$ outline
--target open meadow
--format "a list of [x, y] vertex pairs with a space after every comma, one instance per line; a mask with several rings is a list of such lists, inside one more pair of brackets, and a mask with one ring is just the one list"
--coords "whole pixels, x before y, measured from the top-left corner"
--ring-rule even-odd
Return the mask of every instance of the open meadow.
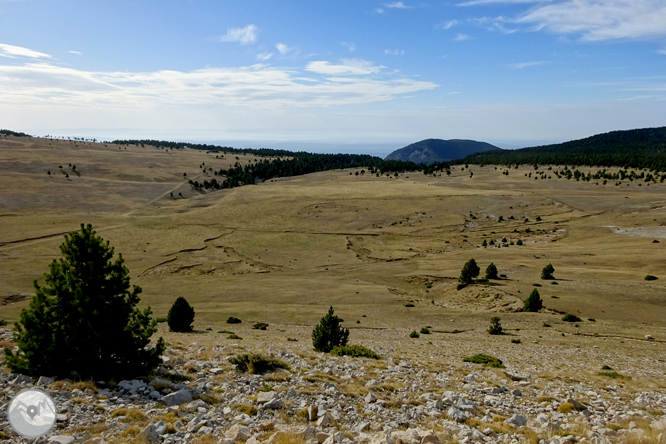
[[[0, 141], [0, 292], [2, 317], [13, 322], [28, 302], [33, 280], [42, 278], [50, 261], [57, 257], [64, 234], [88, 222], [124, 256], [134, 283], [143, 287], [142, 304], [151, 306], [155, 315], [162, 318], [178, 295], [186, 297], [197, 312], [195, 328], [221, 330], [230, 315], [272, 326], [257, 337], [282, 343], [289, 336], [308, 344], [311, 328], [332, 304], [357, 340], [416, 353], [433, 352], [442, 359], [456, 350], [508, 347], [509, 338], [496, 343], [486, 332], [490, 317], [499, 315], [506, 330], [524, 343], [510, 348], [527, 356], [580, 347], [586, 350], [575, 359], [627, 351], [626, 371], [638, 371], [629, 359], [633, 354], [660, 368], [666, 359], [666, 290], [664, 285], [666, 264], [666, 184], [620, 184], [526, 177], [535, 167], [506, 168], [469, 166], [473, 173], [454, 166], [452, 176], [410, 173], [387, 177], [339, 170], [271, 181], [256, 185], [205, 193], [192, 190], [186, 179], [205, 179], [202, 167], [217, 169], [253, 160], [250, 156], [220, 155], [196, 150], [173, 150], [72, 141], [9, 137]], [[482, 278], [487, 265], [492, 261], [504, 278], [455, 290], [462, 265], [472, 257], [479, 263]], [[522, 302], [537, 287], [546, 307], [545, 313], [521, 313]], [[408, 339], [409, 332], [427, 325], [434, 331], [427, 341]], [[553, 263], [556, 281], [540, 280], [541, 268]], [[584, 321], [576, 324], [561, 322], [562, 312], [574, 313]], [[661, 279], [646, 282], [648, 273]], [[644, 335], [652, 335], [656, 341], [645, 342]]]

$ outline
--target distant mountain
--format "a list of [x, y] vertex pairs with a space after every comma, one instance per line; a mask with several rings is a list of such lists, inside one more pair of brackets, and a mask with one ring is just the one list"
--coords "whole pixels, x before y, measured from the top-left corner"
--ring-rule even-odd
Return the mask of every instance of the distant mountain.
[[417, 164], [428, 164], [461, 159], [471, 154], [493, 150], [499, 150], [501, 149], [488, 143], [471, 140], [457, 139], [444, 140], [440, 139], [427, 139], [409, 145], [403, 148], [394, 151], [387, 156], [385, 160], [411, 161]]
[[471, 154], [463, 160], [457, 161], [474, 164], [499, 164], [509, 165], [513, 164], [599, 166], [614, 166], [636, 168], [648, 168], [658, 171], [666, 171], [666, 127], [614, 131], [596, 135], [582, 139], [557, 144], [511, 150], [496, 151]]

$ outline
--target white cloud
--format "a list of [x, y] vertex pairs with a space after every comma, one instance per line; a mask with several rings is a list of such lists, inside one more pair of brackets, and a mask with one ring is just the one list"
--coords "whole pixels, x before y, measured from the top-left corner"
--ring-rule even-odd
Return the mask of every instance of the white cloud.
[[409, 9], [410, 7], [406, 5], [401, 1], [396, 1], [398, 2], [394, 2], [386, 4], [385, 3], [385, 7], [395, 9]]
[[294, 48], [287, 45], [283, 43], [278, 43], [276, 44], [276, 48], [280, 53], [280, 54], [284, 55], [292, 51], [293, 51]]
[[3, 57], [14, 58], [18, 57], [39, 58], [51, 58], [51, 56], [47, 54], [35, 51], [27, 48], [5, 44], [0, 44], [0, 56]]
[[507, 65], [509, 67], [513, 69], [522, 69], [532, 67], [539, 66], [547, 64], [547, 62], [545, 61], [533, 61], [529, 62], [524, 62], [511, 64]]
[[340, 42], [340, 43], [343, 47], [347, 48], [349, 52], [355, 52], [356, 48], [356, 46], [354, 42]]
[[436, 25], [436, 29], [448, 30], [449, 29], [458, 24], [458, 21], [454, 19], [455, 20], [450, 20]]
[[415, 80], [391, 74], [378, 78], [364, 76], [378, 73], [383, 67], [359, 60], [347, 60], [336, 66], [327, 62], [312, 62], [306, 67], [306, 71], [331, 76], [326, 78], [305, 77], [302, 70], [276, 68], [261, 64], [235, 68], [209, 68], [186, 72], [169, 70], [150, 72], [101, 72], [83, 71], [45, 63], [31, 63], [20, 66], [0, 66], [0, 102], [3, 106], [36, 107], [62, 107], [67, 108], [88, 107], [92, 110], [108, 107], [119, 108], [137, 107], [141, 109], [166, 107], [195, 106], [213, 107], [223, 103], [227, 107], [242, 109], [279, 109], [285, 107], [325, 107], [352, 104], [360, 104], [391, 100], [404, 95], [439, 87], [435, 83]]
[[70, 50], [69, 53], [76, 55], [82, 55], [82, 53], [78, 51]]
[[662, 55], [666, 55], [666, 49], [660, 49], [662, 50], [658, 50], [657, 52]]
[[388, 55], [399, 56], [401, 56], [405, 54], [405, 52], [404, 50], [396, 49], [385, 49], [384, 53]]
[[313, 61], [308, 64], [305, 69], [308, 71], [326, 75], [343, 76], [349, 75], [354, 76], [376, 74], [384, 68], [384, 66], [377, 66], [367, 61], [359, 59], [343, 59], [340, 64], [332, 64], [327, 61]]
[[259, 61], [265, 61], [270, 59], [273, 55], [273, 53], [261, 53], [256, 55], [256, 59]]
[[224, 42], [236, 42], [245, 45], [256, 42], [258, 35], [258, 30], [257, 26], [251, 24], [241, 28], [228, 28], [226, 34], [220, 37], [220, 40]]
[[471, 37], [470, 36], [466, 34], [458, 33], [454, 39], [454, 41], [465, 41], [471, 39]]
[[666, 3], [662, 0], [566, 0], [551, 4], [538, 7], [529, 11], [516, 19], [517, 23], [533, 25], [538, 31], [543, 29], [560, 34], [580, 34], [584, 40], [592, 41], [629, 38], [650, 38], [666, 36]]
[[383, 8], [379, 7], [376, 8], [372, 11], [377, 14], [383, 14], [385, 12]]

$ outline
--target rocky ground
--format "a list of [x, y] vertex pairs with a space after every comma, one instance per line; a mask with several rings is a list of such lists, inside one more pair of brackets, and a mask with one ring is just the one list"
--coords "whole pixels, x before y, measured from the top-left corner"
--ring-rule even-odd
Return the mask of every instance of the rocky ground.
[[[326, 354], [299, 353], [297, 348], [280, 350], [262, 343], [250, 346], [234, 345], [219, 346], [185, 345], [170, 348], [155, 375], [145, 380], [82, 382], [55, 381], [47, 377], [37, 379], [8, 373], [4, 367], [0, 374], [0, 440], [15, 443], [119, 443], [123, 442], [256, 444], [263, 442], [274, 444], [300, 443], [305, 444], [436, 444], [440, 443], [569, 444], [576, 442], [613, 443], [666, 443], [666, 394], [661, 391], [631, 392], [611, 378], [607, 386], [545, 379], [516, 369], [496, 369], [468, 363], [440, 368], [423, 368], [417, 359], [403, 359], [388, 351], [380, 360], [331, 356]], [[16, 393], [28, 387], [38, 387], [49, 393], [58, 405], [57, 426], [46, 436], [36, 440], [23, 439], [9, 427], [6, 413], [7, 405]], [[238, 373], [228, 361], [228, 357], [255, 352], [282, 361], [290, 368], [261, 375]], [[12, 335], [9, 329], [0, 329], [0, 340], [8, 341]]]

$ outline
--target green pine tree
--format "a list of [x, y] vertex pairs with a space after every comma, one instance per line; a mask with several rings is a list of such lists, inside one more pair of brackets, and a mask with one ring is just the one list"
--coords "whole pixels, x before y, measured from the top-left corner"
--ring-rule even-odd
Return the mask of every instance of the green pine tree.
[[340, 326], [342, 320], [337, 316], [334, 313], [333, 307], [331, 306], [326, 314], [315, 327], [312, 332], [312, 338], [314, 350], [327, 353], [337, 346], [343, 346], [347, 344], [349, 335], [349, 330]]
[[473, 283], [473, 279], [477, 277], [480, 273], [480, 269], [474, 259], [470, 259], [463, 267], [459, 279], [462, 284], [469, 284]]
[[95, 233], [91, 225], [82, 225], [81, 230], [68, 234], [60, 248], [62, 258], [51, 263], [43, 287], [35, 281], [36, 294], [15, 324], [14, 339], [20, 350], [14, 354], [5, 347], [6, 364], [11, 371], [36, 376], [43, 375], [63, 377], [102, 379], [122, 379], [146, 374], [160, 363], [165, 344], [161, 337], [153, 347], [148, 347], [157, 322], [152, 320], [150, 307], [142, 311], [135, 307], [139, 302], [140, 286], [130, 286], [129, 272], [121, 255], [114, 261], [114, 249]]
[[193, 329], [192, 324], [194, 320], [195, 312], [194, 310], [185, 298], [181, 296], [177, 298], [168, 313], [167, 322], [171, 331], [176, 332], [191, 332]]
[[499, 279], [498, 272], [498, 270], [494, 263], [490, 263], [486, 270], [485, 274], [485, 278], [488, 279]]
[[523, 310], [525, 312], [537, 312], [543, 308], [543, 302], [537, 289], [534, 288], [528, 298], [525, 300]]

